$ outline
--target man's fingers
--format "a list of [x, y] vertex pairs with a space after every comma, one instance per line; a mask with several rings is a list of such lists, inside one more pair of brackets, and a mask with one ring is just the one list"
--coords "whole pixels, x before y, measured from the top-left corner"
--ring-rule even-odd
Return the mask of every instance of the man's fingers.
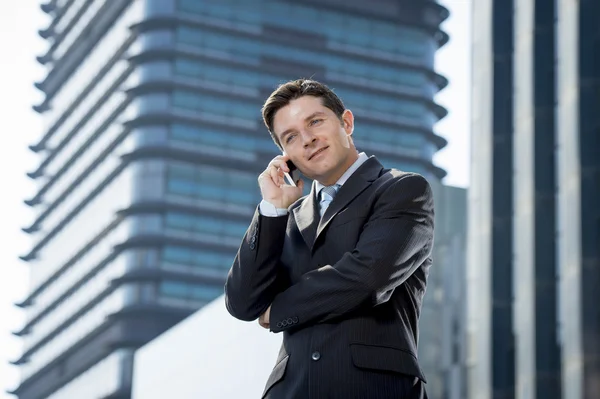
[[275, 185], [280, 186], [281, 186], [282, 182], [281, 181], [281, 177], [282, 173], [281, 170], [274, 166], [273, 166], [269, 168], [269, 173], [272, 180]]
[[272, 165], [267, 168], [259, 177], [259, 184], [261, 179], [267, 179], [271, 180], [273, 184], [277, 186], [281, 186], [282, 183], [283, 185], [283, 171]]
[[278, 169], [284, 169], [282, 170], [289, 173], [289, 169], [287, 165], [286, 160], [280, 157], [277, 157], [271, 161], [268, 166], [268, 168], [274, 167]]
[[285, 184], [284, 172], [289, 172], [289, 168], [287, 165], [287, 158], [283, 156], [277, 156], [270, 162], [265, 170], [262, 175], [270, 177], [272, 181], [276, 186], [280, 187]]

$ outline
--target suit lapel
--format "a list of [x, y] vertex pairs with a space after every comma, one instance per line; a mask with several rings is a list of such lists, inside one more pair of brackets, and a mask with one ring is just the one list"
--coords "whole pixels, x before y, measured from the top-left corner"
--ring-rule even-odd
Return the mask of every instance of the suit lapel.
[[361, 193], [371, 185], [377, 178], [383, 166], [373, 157], [370, 157], [364, 164], [356, 170], [339, 190], [334, 199], [330, 204], [323, 216], [320, 220], [317, 229], [315, 237], [315, 241], [334, 217]]
[[294, 217], [299, 230], [304, 240], [311, 251], [314, 243], [317, 226], [319, 222], [319, 214], [318, 203], [316, 199], [316, 192], [315, 183], [313, 182], [310, 193], [304, 200], [301, 205], [293, 209]]
[[352, 175], [339, 190], [334, 199], [330, 204], [322, 218], [320, 217], [316, 190], [316, 185], [313, 181], [310, 194], [305, 199], [300, 206], [293, 209], [294, 217], [299, 230], [311, 253], [312, 253], [314, 245], [319, 236], [327, 226], [331, 220], [355, 198], [372, 184], [378, 177], [383, 167], [375, 157], [371, 156], [368, 160], [363, 163]]

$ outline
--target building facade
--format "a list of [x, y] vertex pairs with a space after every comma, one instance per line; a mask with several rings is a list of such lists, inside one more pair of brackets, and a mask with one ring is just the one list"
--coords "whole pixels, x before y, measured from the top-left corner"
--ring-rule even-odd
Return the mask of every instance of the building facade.
[[486, 0], [473, 3], [473, 62], [472, 181], [469, 195], [468, 312], [468, 341], [469, 397], [478, 399], [539, 398], [585, 399], [600, 396], [600, 320], [595, 306], [600, 280], [600, 163], [597, 152], [600, 135], [600, 71], [597, 60], [600, 30], [595, 22], [600, 15], [600, 4], [593, 1], [528, 0], [522, 1]]
[[432, 163], [432, 155], [446, 143], [432, 132], [433, 124], [445, 115], [445, 110], [433, 102], [433, 97], [447, 82], [433, 70], [434, 52], [448, 40], [438, 26], [447, 16], [447, 10], [433, 2], [379, 0], [366, 3], [362, 1], [206, 0], [49, 0], [41, 9], [52, 16], [52, 24], [38, 33], [48, 40], [48, 51], [36, 59], [47, 67], [47, 76], [36, 84], [46, 98], [34, 107], [45, 121], [46, 130], [30, 148], [39, 155], [40, 164], [27, 175], [38, 183], [37, 195], [24, 201], [31, 206], [34, 221], [23, 228], [32, 238], [32, 249], [21, 257], [31, 269], [30, 294], [19, 304], [28, 314], [26, 325], [14, 334], [23, 338], [24, 354], [13, 362], [22, 369], [22, 384], [13, 392], [22, 399], [90, 397], [130, 398], [134, 351], [221, 294], [225, 275], [260, 197], [256, 181], [257, 175], [278, 152], [261, 122], [260, 105], [278, 83], [298, 77], [313, 77], [331, 85], [355, 114], [357, 122], [354, 137], [359, 148], [378, 157], [387, 166], [416, 171], [435, 181], [445, 174]]
[[467, 308], [466, 295], [467, 200], [467, 190], [463, 188], [446, 186], [435, 180], [432, 185], [435, 205], [435, 231], [432, 268], [429, 276], [419, 323], [419, 361], [427, 379], [427, 391], [429, 399], [465, 399], [467, 395], [465, 359], [466, 359], [466, 314]]

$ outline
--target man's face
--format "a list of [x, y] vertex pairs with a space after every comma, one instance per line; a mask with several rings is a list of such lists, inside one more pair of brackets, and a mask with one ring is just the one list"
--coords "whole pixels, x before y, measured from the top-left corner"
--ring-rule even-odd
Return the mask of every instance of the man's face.
[[351, 137], [353, 130], [353, 114], [348, 110], [344, 111], [341, 122], [333, 111], [323, 105], [321, 98], [307, 95], [291, 101], [290, 103], [276, 112], [273, 121], [273, 129], [283, 149], [291, 160], [306, 177], [316, 180], [325, 185], [333, 185], [341, 176], [354, 162], [358, 156]]

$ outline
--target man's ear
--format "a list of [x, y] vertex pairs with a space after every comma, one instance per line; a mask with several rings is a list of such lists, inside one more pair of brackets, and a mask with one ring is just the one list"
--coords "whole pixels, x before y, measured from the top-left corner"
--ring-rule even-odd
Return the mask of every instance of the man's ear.
[[353, 134], [354, 124], [354, 117], [352, 113], [349, 109], [347, 109], [343, 112], [342, 117], [342, 125], [347, 135], [349, 136]]

